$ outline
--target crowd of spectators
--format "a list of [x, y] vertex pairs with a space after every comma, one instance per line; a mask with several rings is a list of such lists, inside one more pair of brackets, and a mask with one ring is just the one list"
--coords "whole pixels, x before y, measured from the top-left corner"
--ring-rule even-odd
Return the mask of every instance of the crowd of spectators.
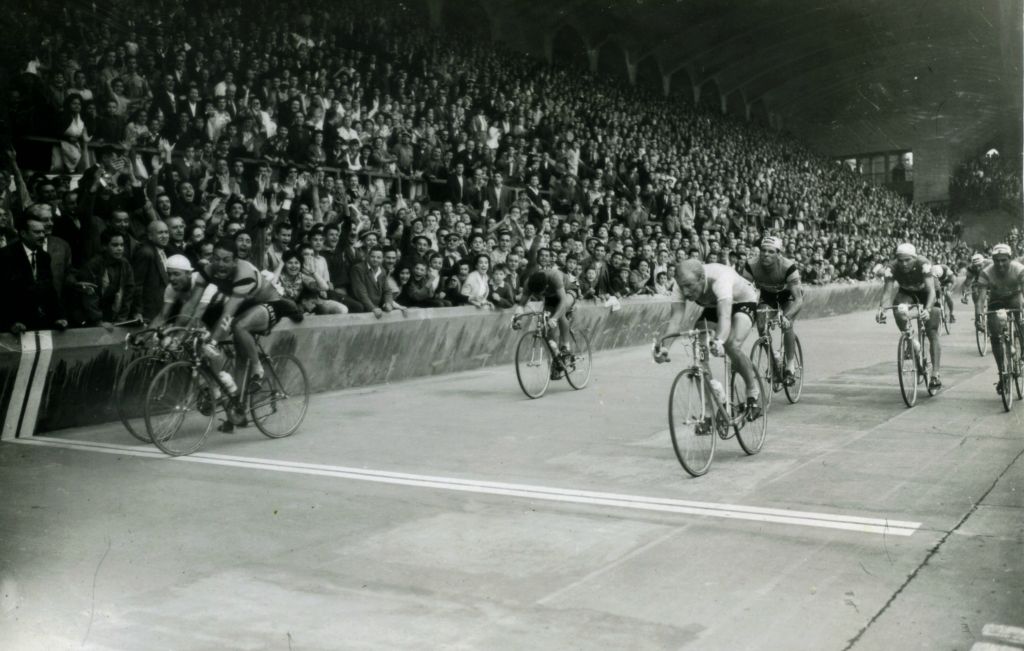
[[1022, 161], [1020, 156], [1003, 156], [993, 151], [981, 157], [969, 159], [958, 168], [950, 181], [950, 199], [953, 207], [967, 209], [987, 209], [1004, 208], [1017, 215], [1022, 213]]
[[[202, 265], [219, 237], [235, 238], [239, 256], [274, 275], [284, 291], [310, 313], [383, 312], [400, 307], [510, 307], [531, 270], [556, 264], [577, 281], [585, 300], [671, 294], [675, 264], [686, 257], [741, 267], [766, 233], [779, 235], [811, 284], [876, 278], [898, 242], [910, 241], [933, 260], [956, 265], [969, 254], [956, 221], [864, 182], [843, 166], [816, 155], [790, 136], [684, 104], [647, 89], [557, 66], [459, 34], [437, 34], [407, 5], [362, 1], [272, 3], [231, 0], [214, 4], [140, 0], [119, 16], [114, 9], [43, 1], [21, 16], [27, 40], [7, 93], [7, 119], [14, 134], [52, 137], [49, 143], [16, 138], [0, 186], [0, 244], [21, 252], [0, 262], [18, 267], [26, 284], [23, 310], [7, 312], [0, 326], [50, 327], [58, 319], [76, 326], [154, 317], [167, 282], [166, 259], [177, 252]], [[20, 171], [17, 160], [46, 161], [34, 176]]]

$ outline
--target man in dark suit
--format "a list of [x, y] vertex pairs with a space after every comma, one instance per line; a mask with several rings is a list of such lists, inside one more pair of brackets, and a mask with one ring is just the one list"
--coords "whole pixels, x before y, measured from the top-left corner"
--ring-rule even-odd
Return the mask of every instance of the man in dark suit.
[[200, 96], [200, 92], [197, 86], [191, 86], [188, 91], [185, 99], [179, 101], [176, 111], [177, 114], [185, 113], [189, 120], [199, 117], [205, 117], [205, 113], [206, 107]]
[[176, 86], [174, 76], [170, 74], [164, 75], [162, 85], [155, 91], [150, 110], [150, 117], [153, 117], [158, 110], [163, 116], [165, 123], [170, 122], [178, 112], [179, 99], [176, 90]]
[[35, 215], [30, 213], [24, 217], [19, 230], [20, 239], [0, 250], [0, 276], [4, 279], [7, 290], [3, 309], [0, 313], [0, 329], [17, 334], [30, 330], [41, 330], [55, 327], [61, 329], [67, 326], [63, 309], [54, 290], [50, 258], [41, 246], [46, 237], [44, 225]]
[[133, 304], [146, 320], [150, 320], [159, 315], [163, 306], [164, 291], [168, 283], [165, 249], [169, 241], [169, 228], [162, 220], [153, 220], [147, 227], [147, 242], [139, 245], [134, 252], [132, 262], [135, 284], [135, 299]]
[[387, 281], [387, 272], [382, 268], [383, 256], [383, 250], [379, 247], [373, 247], [369, 252], [365, 260], [353, 265], [351, 272], [352, 297], [359, 303], [362, 311], [373, 313], [375, 317], [380, 318], [385, 312], [389, 312], [396, 308], [401, 309], [404, 314], [405, 308], [395, 305], [393, 295]]
[[468, 182], [464, 176], [464, 165], [461, 163], [457, 163], [453, 172], [449, 176], [447, 180], [448, 194], [448, 198], [453, 204], [463, 203], [465, 200]]
[[53, 235], [54, 227], [54, 220], [53, 209], [49, 204], [39, 203], [30, 206], [27, 211], [44, 224], [44, 232], [46, 236], [40, 244], [40, 248], [50, 257], [51, 279], [59, 301], [63, 301], [63, 294], [68, 275], [72, 268], [72, 252], [67, 242], [61, 238]]
[[513, 192], [510, 188], [503, 186], [503, 176], [500, 172], [496, 172], [493, 176], [492, 184], [487, 186], [484, 192], [484, 200], [488, 207], [486, 211], [486, 217], [500, 220], [510, 209], [514, 200]]

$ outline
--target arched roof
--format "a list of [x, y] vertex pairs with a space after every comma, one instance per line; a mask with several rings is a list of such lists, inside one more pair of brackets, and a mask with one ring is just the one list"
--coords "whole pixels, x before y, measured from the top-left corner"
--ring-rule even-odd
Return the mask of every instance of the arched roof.
[[544, 0], [477, 0], [490, 5], [497, 14], [550, 30], [566, 24], [576, 29], [591, 48], [610, 41], [631, 52], [635, 61], [653, 56], [664, 75], [685, 68], [699, 85], [712, 78], [724, 96], [740, 91], [747, 102], [763, 101], [770, 111], [780, 114], [786, 123], [829, 124], [898, 117], [909, 131], [943, 118], [943, 128], [962, 136], [981, 122], [1021, 115], [1022, 73], [1021, 66], [1022, 0]]

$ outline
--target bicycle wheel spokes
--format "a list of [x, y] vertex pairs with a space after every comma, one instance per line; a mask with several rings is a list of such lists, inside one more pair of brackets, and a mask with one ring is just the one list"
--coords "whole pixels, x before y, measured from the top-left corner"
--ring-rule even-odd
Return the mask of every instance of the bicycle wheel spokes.
[[144, 406], [147, 391], [152, 379], [164, 365], [163, 359], [155, 355], [147, 355], [133, 359], [118, 377], [114, 396], [116, 408], [121, 421], [132, 436], [145, 443], [151, 442], [146, 428]]
[[918, 387], [917, 362], [911, 336], [904, 334], [900, 338], [898, 348], [898, 370], [901, 393], [905, 404], [909, 407], [913, 407], [916, 402]]
[[669, 420], [671, 439], [676, 456], [686, 472], [695, 477], [705, 474], [710, 467], [715, 449], [717, 434], [713, 416], [714, 412], [713, 402], [707, 393], [710, 389], [699, 371], [691, 368], [681, 371], [674, 380], [671, 390], [669, 404]]
[[577, 390], [584, 388], [588, 383], [591, 375], [592, 361], [592, 354], [589, 337], [586, 332], [573, 330], [570, 334], [572, 359], [566, 363], [566, 378], [571, 387]]
[[759, 339], [755, 344], [751, 352], [751, 361], [756, 374], [762, 378], [764, 386], [769, 387], [765, 393], [764, 399], [765, 407], [770, 407], [773, 394], [773, 363], [769, 345], [766, 340]]
[[517, 344], [515, 362], [517, 379], [522, 390], [531, 399], [542, 397], [550, 382], [552, 359], [550, 351], [545, 341], [539, 336], [532, 332], [524, 333]]
[[767, 410], [765, 406], [765, 397], [767, 390], [763, 381], [760, 377], [755, 376], [755, 381], [759, 382], [759, 390], [761, 397], [761, 405], [760, 412], [753, 419], [748, 412], [746, 383], [738, 372], [733, 371], [731, 387], [731, 400], [733, 405], [734, 423], [737, 439], [742, 449], [749, 455], [757, 454], [762, 448], [766, 438], [767, 430]]
[[975, 328], [976, 339], [976, 343], [979, 353], [979, 355], [983, 357], [986, 353], [987, 349], [987, 325], [982, 328]]
[[209, 375], [197, 369], [190, 362], [180, 361], [166, 366], [155, 375], [147, 391], [145, 413], [147, 432], [154, 444], [168, 455], [177, 456], [189, 454], [199, 449], [210, 432], [216, 410], [216, 394], [215, 383]]
[[1013, 382], [1016, 392], [1016, 396], [1018, 400], [1024, 399], [1024, 338], [1018, 327], [1013, 326], [1013, 336], [1016, 348], [1011, 355], [1012, 365], [1012, 376]]
[[799, 337], [794, 334], [795, 354], [792, 370], [794, 380], [792, 384], [784, 387], [787, 398], [791, 404], [797, 403], [801, 397], [804, 378], [804, 361], [802, 351], [802, 346]]
[[305, 370], [297, 359], [289, 355], [276, 355], [263, 360], [265, 375], [260, 389], [250, 394], [249, 403], [250, 414], [255, 425], [263, 434], [271, 438], [282, 438], [290, 435], [298, 429], [307, 413], [309, 401], [309, 383]]

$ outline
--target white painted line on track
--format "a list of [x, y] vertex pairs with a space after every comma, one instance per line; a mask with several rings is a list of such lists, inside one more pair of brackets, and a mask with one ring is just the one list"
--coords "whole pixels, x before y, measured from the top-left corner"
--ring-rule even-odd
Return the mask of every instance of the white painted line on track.
[[157, 459], [339, 478], [353, 480], [445, 490], [650, 511], [685, 514], [833, 529], [892, 536], [912, 536], [920, 527], [922, 523], [905, 521], [706, 502], [568, 489], [424, 475], [208, 453], [198, 453], [188, 456], [171, 458], [148, 446], [134, 446], [36, 437], [11, 441], [20, 444], [80, 450]]
[[1021, 647], [990, 643], [991, 642], [975, 642], [969, 651], [1021, 651]]
[[1024, 628], [993, 623], [989, 623], [984, 625], [982, 633], [983, 637], [993, 638], [1002, 641], [1017, 645], [1024, 645]]

